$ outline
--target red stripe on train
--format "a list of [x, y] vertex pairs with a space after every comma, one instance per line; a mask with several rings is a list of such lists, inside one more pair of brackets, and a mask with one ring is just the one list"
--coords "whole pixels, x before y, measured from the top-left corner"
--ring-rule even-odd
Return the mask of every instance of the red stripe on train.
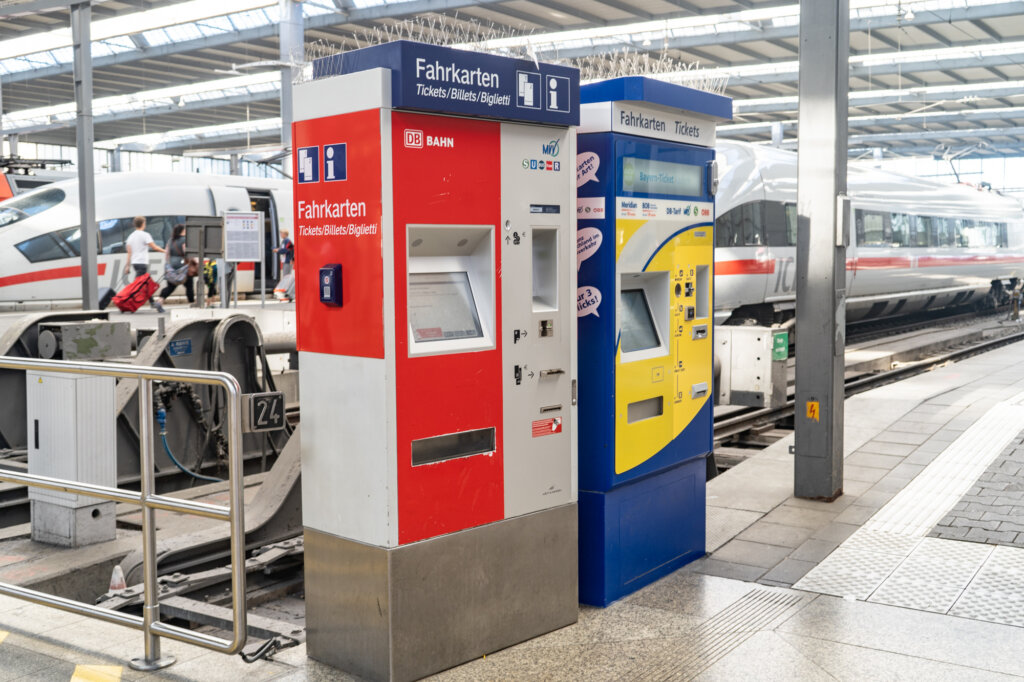
[[1024, 262], [1024, 257], [1020, 256], [993, 256], [977, 255], [947, 256], [920, 256], [918, 259], [918, 267], [929, 267], [956, 266], [974, 264], [990, 264], [1019, 263]]
[[754, 259], [749, 259], [745, 260], [721, 261], [715, 262], [715, 275], [756, 275], [773, 274], [775, 271], [775, 259], [762, 261]]
[[[898, 269], [911, 268], [913, 264], [912, 258], [908, 256], [906, 257], [859, 257], [852, 260], [853, 269], [857, 270], [866, 269]], [[850, 262], [848, 260], [847, 269], [849, 269]]]
[[[10, 286], [22, 284], [68, 278], [80, 278], [82, 274], [81, 266], [70, 266], [66, 267], [23, 273], [4, 277], [0, 277], [0, 287]], [[106, 269], [106, 264], [100, 263], [98, 266], [98, 276], [104, 276]]]

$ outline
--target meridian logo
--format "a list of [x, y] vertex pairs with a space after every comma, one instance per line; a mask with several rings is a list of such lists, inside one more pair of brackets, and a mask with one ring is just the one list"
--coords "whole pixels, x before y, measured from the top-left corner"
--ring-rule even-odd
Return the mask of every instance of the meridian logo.
[[559, 146], [560, 140], [556, 139], [542, 145], [542, 154], [550, 156], [557, 157], [559, 153]]

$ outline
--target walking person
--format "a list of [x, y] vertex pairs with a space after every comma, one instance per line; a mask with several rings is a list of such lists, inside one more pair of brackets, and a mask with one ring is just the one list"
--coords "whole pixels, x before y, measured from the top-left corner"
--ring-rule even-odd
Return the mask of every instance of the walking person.
[[[146, 218], [142, 216], [137, 216], [133, 219], [134, 231], [125, 242], [128, 259], [123, 272], [127, 275], [130, 267], [134, 270], [136, 279], [148, 274], [149, 268], [148, 251], [150, 247], [165, 254], [167, 250], [157, 245], [150, 234], [146, 230]], [[160, 303], [152, 298], [148, 302], [159, 312], [163, 313], [164, 311]]]
[[294, 243], [289, 239], [289, 230], [280, 230], [281, 240], [279, 247], [274, 252], [283, 257], [281, 275], [283, 277], [291, 274], [293, 270], [294, 248]]
[[186, 231], [185, 225], [180, 223], [174, 226], [171, 240], [167, 248], [167, 262], [165, 270], [165, 276], [166, 284], [156, 301], [158, 305], [162, 305], [167, 297], [180, 285], [184, 286], [189, 304], [194, 304], [195, 296], [193, 279], [195, 275], [190, 274], [191, 266], [188, 258], [185, 253]]

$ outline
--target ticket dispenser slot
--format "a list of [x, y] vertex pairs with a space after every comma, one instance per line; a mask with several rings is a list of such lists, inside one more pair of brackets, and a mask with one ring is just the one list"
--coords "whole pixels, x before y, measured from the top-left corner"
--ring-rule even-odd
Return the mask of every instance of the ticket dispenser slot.
[[701, 319], [707, 318], [709, 313], [710, 287], [710, 269], [708, 265], [697, 265], [694, 284], [694, 289], [695, 319]]
[[[544, 228], [534, 227], [532, 231], [532, 262], [533, 308], [534, 312], [557, 311], [558, 291], [558, 265], [560, 258], [557, 239], [558, 231], [554, 228]], [[543, 322], [541, 332], [543, 337], [550, 334], [544, 334]], [[553, 324], [550, 320], [546, 320], [549, 324]]]
[[408, 311], [410, 356], [464, 351], [494, 347], [494, 309], [493, 226], [411, 225], [407, 228], [408, 250]]

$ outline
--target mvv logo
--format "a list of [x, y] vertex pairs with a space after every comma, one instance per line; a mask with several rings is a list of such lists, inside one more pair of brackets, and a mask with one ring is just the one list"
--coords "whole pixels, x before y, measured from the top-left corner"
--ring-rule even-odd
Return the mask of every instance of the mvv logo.
[[548, 143], [542, 145], [542, 154], [550, 156], [557, 157], [559, 153], [559, 140], [555, 139]]

